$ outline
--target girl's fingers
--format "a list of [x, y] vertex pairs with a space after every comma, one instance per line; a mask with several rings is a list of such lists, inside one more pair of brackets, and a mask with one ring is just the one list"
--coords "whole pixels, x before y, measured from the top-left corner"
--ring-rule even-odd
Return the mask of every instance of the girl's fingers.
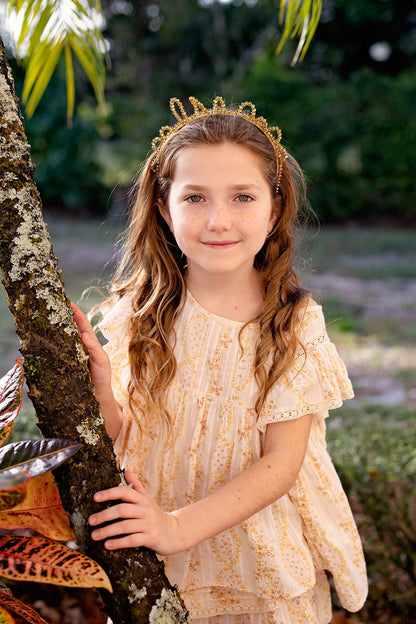
[[99, 528], [91, 533], [91, 537], [95, 540], [102, 540], [110, 537], [130, 535], [134, 533], [140, 533], [141, 524], [140, 520], [136, 519], [123, 520], [125, 521], [116, 522], [101, 528]]
[[73, 303], [71, 303], [71, 308], [74, 313], [74, 319], [77, 326], [80, 332], [81, 333], [85, 331], [89, 332], [93, 332], [92, 327], [85, 314], [81, 310], [80, 308]]
[[104, 547], [108, 550], [114, 550], [128, 548], [137, 548], [145, 545], [145, 541], [142, 534], [138, 533], [133, 533], [133, 534], [122, 536], [124, 537], [110, 539], [104, 542]]
[[[144, 517], [146, 513], [144, 509], [140, 513], [137, 496], [130, 488], [126, 496], [120, 496], [120, 492], [118, 492], [118, 496], [114, 499], [112, 493], [111, 498], [101, 499], [101, 503], [110, 500], [123, 500], [123, 503], [111, 506], [90, 516], [88, 520], [89, 524], [93, 526], [97, 526], [103, 523], [112, 522], [120, 518], [140, 518], [140, 516]], [[110, 489], [103, 492], [106, 493], [110, 492]]]
[[141, 494], [147, 494], [145, 489], [141, 483], [137, 478], [132, 471], [128, 470], [126, 470], [124, 475], [127, 483], [133, 486], [133, 489], [137, 492]]
[[94, 500], [100, 503], [112, 500], [121, 500], [125, 502], [134, 503], [138, 503], [137, 493], [134, 488], [123, 486], [114, 487], [94, 493]]

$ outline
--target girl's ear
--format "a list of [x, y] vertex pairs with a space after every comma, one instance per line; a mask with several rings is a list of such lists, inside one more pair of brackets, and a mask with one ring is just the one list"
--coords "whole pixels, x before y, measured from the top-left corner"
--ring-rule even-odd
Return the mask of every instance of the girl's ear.
[[158, 210], [168, 225], [171, 230], [172, 230], [172, 221], [169, 210], [165, 202], [160, 198], [157, 201]]
[[268, 239], [275, 230], [277, 224], [281, 215], [282, 207], [282, 199], [280, 195], [278, 195], [273, 203], [272, 210], [269, 222], [268, 233]]

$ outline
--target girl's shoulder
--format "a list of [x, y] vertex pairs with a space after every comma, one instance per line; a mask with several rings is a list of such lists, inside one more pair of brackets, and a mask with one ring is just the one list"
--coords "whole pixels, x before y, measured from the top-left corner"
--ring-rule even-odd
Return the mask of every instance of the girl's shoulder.
[[310, 297], [305, 303], [305, 305], [299, 316], [299, 337], [302, 343], [306, 344], [321, 336], [326, 335], [326, 325], [322, 307]]

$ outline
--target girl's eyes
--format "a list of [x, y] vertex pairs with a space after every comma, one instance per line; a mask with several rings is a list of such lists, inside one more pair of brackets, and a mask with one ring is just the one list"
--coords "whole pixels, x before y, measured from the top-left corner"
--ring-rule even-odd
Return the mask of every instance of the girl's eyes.
[[241, 194], [236, 197], [236, 201], [240, 202], [245, 203], [252, 201], [253, 198], [250, 196], [246, 194]]
[[197, 195], [192, 195], [188, 197], [185, 200], [191, 203], [199, 203], [203, 201], [203, 199], [201, 196]]
[[[245, 194], [240, 194], [235, 197], [235, 201], [242, 203], [247, 203], [253, 200], [252, 196]], [[197, 195], [191, 195], [186, 198], [186, 201], [190, 203], [200, 203], [204, 201], [204, 197]]]

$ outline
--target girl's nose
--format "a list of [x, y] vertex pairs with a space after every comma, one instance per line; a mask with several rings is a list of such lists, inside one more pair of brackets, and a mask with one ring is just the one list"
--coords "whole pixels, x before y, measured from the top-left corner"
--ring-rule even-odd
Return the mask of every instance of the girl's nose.
[[232, 221], [231, 215], [229, 210], [224, 206], [221, 205], [217, 206], [213, 206], [210, 211], [208, 219], [207, 228], [212, 231], [226, 231], [231, 229]]

